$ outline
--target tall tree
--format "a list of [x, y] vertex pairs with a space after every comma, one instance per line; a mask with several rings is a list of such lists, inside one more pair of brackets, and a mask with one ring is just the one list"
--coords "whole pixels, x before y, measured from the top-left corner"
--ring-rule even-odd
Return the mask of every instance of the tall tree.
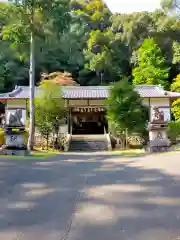
[[[174, 101], [172, 105], [172, 108], [171, 109], [174, 116], [175, 120], [180, 121], [180, 99], [178, 99]], [[176, 92], [180, 92], [180, 73], [173, 81], [171, 85], [171, 90]]]
[[173, 44], [173, 56], [172, 63], [175, 68], [176, 71], [174, 71], [175, 73], [173, 76], [180, 72], [180, 42], [176, 41], [174, 41]]
[[82, 19], [86, 22], [89, 29], [89, 38], [87, 42], [87, 46], [84, 47], [85, 67], [83, 73], [88, 72], [94, 73], [94, 79], [93, 84], [97, 85], [102, 84], [100, 85], [106, 84], [112, 81], [119, 81], [121, 75], [122, 76], [129, 71], [126, 70], [129, 68], [129, 52], [127, 46], [123, 42], [121, 38], [112, 31], [111, 26], [111, 18], [112, 14], [105, 3], [101, 0], [94, 0], [79, 5], [75, 4], [75, 13]]
[[159, 47], [155, 41], [154, 39], [150, 38], [149, 39], [145, 39], [144, 43], [142, 45], [138, 50], [137, 54], [138, 58], [138, 66], [133, 69], [133, 83], [136, 85], [145, 85], [143, 84], [151, 85], [155, 85], [159, 84], [166, 88], [168, 87], [168, 82], [169, 68], [167, 67], [165, 59]]
[[3, 31], [4, 27], [8, 24], [9, 20], [9, 13], [11, 9], [11, 7], [9, 3], [0, 2], [0, 53], [1, 51], [0, 58], [0, 92], [11, 91], [13, 86], [13, 89], [20, 81], [23, 86], [23, 82], [25, 78], [26, 80], [26, 75], [28, 71], [26, 64], [24, 64], [18, 56], [16, 49], [11, 48], [11, 42], [9, 41], [4, 41], [3, 38]]
[[86, 65], [85, 67], [90, 70], [95, 72], [98, 77], [99, 75], [99, 81], [98, 83], [102, 85], [106, 84], [109, 82], [119, 81], [121, 76], [125, 75], [127, 70], [129, 61], [128, 50], [127, 46], [122, 42], [120, 38], [113, 33], [111, 29], [107, 29], [102, 32], [100, 30], [92, 31], [91, 31], [89, 40], [88, 41], [88, 45], [84, 52], [86, 60], [88, 60]]
[[[34, 139], [34, 129], [35, 131], [34, 124], [35, 119], [34, 108], [34, 96], [35, 74], [35, 41], [36, 37], [42, 34], [43, 24], [41, 23], [48, 23], [46, 30], [52, 27], [57, 27], [59, 23], [52, 17], [50, 22], [48, 19], [51, 14], [56, 14], [58, 8], [61, 7], [62, 0], [57, 1], [33, 0], [16, 0], [12, 6], [12, 15], [15, 20], [16, 18], [16, 24], [17, 28], [11, 34], [11, 30], [13, 29], [14, 24], [11, 20], [9, 25], [4, 31], [4, 37], [7, 39], [13, 40], [17, 47], [25, 46], [30, 43], [30, 56], [29, 81], [29, 85], [30, 89], [29, 93], [30, 115], [29, 130], [28, 149], [31, 150], [33, 149]], [[23, 37], [20, 45], [17, 37], [19, 34], [20, 29], [20, 33]], [[69, 2], [65, 0], [67, 4]], [[30, 37], [30, 41], [29, 43], [29, 39]]]
[[178, 0], [161, 0], [161, 4], [164, 10], [169, 11], [175, 11], [176, 13], [180, 13], [180, 1]]

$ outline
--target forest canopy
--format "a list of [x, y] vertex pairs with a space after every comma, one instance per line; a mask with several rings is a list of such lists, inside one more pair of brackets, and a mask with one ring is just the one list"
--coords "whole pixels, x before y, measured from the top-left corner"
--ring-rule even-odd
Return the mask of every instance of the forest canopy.
[[[102, 0], [93, 0], [89, 1], [81, 0], [52, 0], [45, 3], [43, 8], [37, 4], [35, 7], [35, 36], [36, 84], [39, 83], [42, 74], [49, 74], [55, 72], [69, 73], [72, 78], [77, 84], [84, 85], [105, 85], [122, 80], [125, 76], [132, 82], [140, 84], [147, 84], [151, 83], [160, 84], [168, 88], [180, 71], [180, 21], [176, 14], [167, 12], [167, 7], [151, 12], [143, 12], [128, 14], [113, 14]], [[5, 3], [0, 2], [0, 92], [4, 92], [12, 90], [17, 85], [28, 85], [29, 81], [29, 59], [30, 31], [28, 27], [28, 18], [23, 17], [23, 10], [21, 4], [12, 1]], [[51, 11], [46, 10], [51, 6]]]

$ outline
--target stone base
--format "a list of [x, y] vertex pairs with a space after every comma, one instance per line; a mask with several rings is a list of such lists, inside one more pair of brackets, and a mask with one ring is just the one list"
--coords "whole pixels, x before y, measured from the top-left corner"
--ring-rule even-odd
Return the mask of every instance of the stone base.
[[161, 146], [163, 147], [155, 146], [153, 147], [149, 147], [147, 148], [147, 152], [152, 153], [159, 152], [159, 153], [163, 152], [167, 152], [171, 150], [172, 149], [168, 146], [163, 146], [165, 147]]
[[155, 152], [165, 152], [170, 151], [171, 147], [170, 147], [171, 145], [169, 139], [157, 139], [153, 141], [150, 141], [148, 148], [148, 152], [152, 153]]
[[30, 153], [26, 150], [6, 150], [8, 149], [4, 150], [5, 154], [5, 155], [9, 155], [24, 156], [28, 156], [29, 154]]

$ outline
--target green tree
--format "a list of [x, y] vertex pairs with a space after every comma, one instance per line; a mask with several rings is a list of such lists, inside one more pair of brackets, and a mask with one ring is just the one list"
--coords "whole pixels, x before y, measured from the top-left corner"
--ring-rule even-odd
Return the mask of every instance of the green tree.
[[180, 121], [180, 98], [178, 99], [177, 100], [173, 102], [171, 110], [173, 114], [176, 121]]
[[142, 45], [145, 39], [151, 37], [155, 39], [162, 51], [166, 61], [169, 66], [172, 62], [172, 41], [178, 41], [179, 37], [179, 21], [177, 17], [171, 14], [171, 15], [160, 9], [152, 12], [143, 12], [128, 14], [114, 14], [111, 19], [112, 19], [112, 25], [113, 31], [117, 34], [121, 35], [121, 39], [123, 39], [128, 46], [131, 54], [131, 59], [132, 65], [137, 64], [137, 60], [136, 53], [137, 49]]
[[[173, 102], [171, 110], [173, 114], [176, 121], [180, 121], [180, 99], [178, 99]], [[173, 81], [171, 85], [171, 90], [173, 91], [180, 92], [180, 73]]]
[[172, 64], [174, 64], [176, 66], [177, 72], [180, 72], [180, 43], [178, 41], [174, 41], [173, 44], [173, 59]]
[[[61, 5], [62, 1], [61, 0], [57, 1], [53, 1], [37, 0], [38, 1], [30, 0], [22, 1], [18, 0], [14, 0], [12, 5], [11, 12], [11, 17], [8, 25], [4, 28], [3, 35], [4, 39], [10, 39], [13, 43], [14, 47], [25, 50], [29, 45], [29, 80], [30, 94], [29, 98], [30, 110], [29, 135], [28, 144], [28, 149], [31, 150], [33, 149], [34, 135], [34, 123], [35, 119], [34, 110], [34, 97], [35, 75], [35, 53], [36, 51], [35, 46], [39, 46], [38, 41], [41, 36], [48, 34], [48, 30], [57, 27], [61, 20], [55, 21], [58, 19], [53, 16], [57, 14], [57, 10], [60, 8], [62, 9]], [[51, 21], [48, 19], [51, 15]], [[40, 52], [38, 48], [36, 52]], [[44, 29], [44, 22], [46, 27]]]
[[161, 0], [161, 5], [164, 10], [168, 12], [169, 11], [174, 11], [177, 12], [175, 13], [180, 12], [180, 1], [178, 0]]
[[95, 72], [99, 79], [98, 83], [102, 85], [112, 81], [113, 82], [120, 79], [120, 76], [122, 76], [126, 74], [126, 66], [128, 66], [128, 49], [122, 41], [113, 33], [111, 29], [107, 29], [102, 32], [100, 31], [101, 30], [91, 31], [89, 40], [88, 41], [87, 48], [84, 52], [87, 62], [85, 66], [88, 69]]
[[47, 143], [47, 148], [48, 146], [48, 142], [50, 133], [52, 133], [52, 129], [54, 128], [54, 123], [56, 123], [56, 126], [59, 126], [65, 116], [65, 111], [64, 104], [63, 102], [61, 89], [59, 85], [47, 80], [48, 81], [43, 81], [43, 83], [40, 87], [40, 89], [41, 93], [39, 98], [35, 99], [35, 125], [42, 136], [46, 139]]
[[178, 92], [180, 92], [180, 74], [178, 75], [177, 76], [173, 81], [170, 88], [171, 88], [171, 91]]
[[166, 88], [167, 88], [169, 84], [168, 83], [169, 69], [166, 64], [165, 59], [162, 54], [161, 50], [157, 44], [154, 39], [150, 38], [151, 39], [145, 39], [144, 43], [142, 45], [138, 50], [137, 54], [138, 58], [138, 66], [133, 69], [133, 83], [136, 85], [142, 85], [146, 84], [153, 85], [159, 84]]
[[175, 143], [176, 144], [178, 139], [180, 136], [180, 121], [176, 121], [174, 122], [169, 122], [168, 125], [168, 135], [170, 139], [173, 144]]
[[83, 0], [74, 0], [76, 1], [72, 1], [71, 6], [74, 11], [75, 14], [87, 24], [90, 30], [99, 30], [103, 31], [111, 25], [110, 17], [112, 14], [103, 0], [93, 0], [89, 1]]
[[110, 96], [108, 100], [107, 101], [107, 116], [108, 120], [110, 123], [110, 125], [114, 127], [116, 131], [118, 131], [121, 133], [126, 131], [127, 128], [129, 134], [136, 133], [143, 133], [146, 127], [147, 119], [147, 108], [143, 105], [142, 100], [137, 92], [131, 84], [125, 79], [113, 85], [112, 89], [110, 91]]
[[112, 14], [105, 3], [101, 0], [95, 0], [91, 1], [76, 1], [72, 3], [74, 11], [77, 17], [86, 23], [87, 29], [87, 39], [83, 49], [84, 59], [84, 69], [81, 70], [79, 75], [80, 83], [87, 85], [87, 84], [102, 85], [106, 84], [112, 81], [119, 81], [120, 77], [127, 73], [127, 69], [129, 66], [129, 55], [128, 48], [123, 42], [118, 34], [114, 34], [111, 28], [111, 18]]
[[9, 20], [9, 13], [11, 9], [10, 3], [6, 3], [0, 2], [0, 53], [1, 51], [0, 58], [0, 92], [5, 92], [10, 91], [19, 83], [21, 83], [21, 85], [24, 85], [24, 83], [27, 79], [26, 77], [28, 74], [28, 67], [24, 62], [19, 59], [16, 49], [11, 48], [11, 42], [9, 41], [4, 41], [3, 38], [3, 31], [4, 27], [8, 24]]

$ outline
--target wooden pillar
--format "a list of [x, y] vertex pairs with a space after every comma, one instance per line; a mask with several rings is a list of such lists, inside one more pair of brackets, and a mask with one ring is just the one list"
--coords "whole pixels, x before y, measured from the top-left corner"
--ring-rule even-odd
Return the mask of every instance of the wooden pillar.
[[71, 108], [69, 108], [69, 134], [72, 134], [72, 119]]
[[149, 97], [148, 101], [149, 113], [149, 117], [148, 122], [152, 121], [151, 120], [151, 102]]
[[5, 113], [4, 117], [5, 117], [4, 121], [5, 121], [4, 127], [6, 130], [6, 118], [7, 114], [6, 116], [7, 112], [7, 100], [5, 100]]
[[171, 99], [169, 97], [169, 102], [170, 114], [170, 121], [172, 121], [172, 117], [171, 106]]

